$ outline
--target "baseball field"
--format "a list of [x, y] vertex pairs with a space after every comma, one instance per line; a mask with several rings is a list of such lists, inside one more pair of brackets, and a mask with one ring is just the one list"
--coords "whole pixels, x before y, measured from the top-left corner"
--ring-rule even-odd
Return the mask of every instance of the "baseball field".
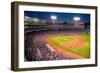
[[54, 34], [52, 35], [50, 35], [47, 39], [48, 44], [52, 46], [52, 48], [58, 51], [69, 55], [73, 57], [74, 58], [80, 58], [78, 59], [85, 58], [90, 58], [90, 35], [88, 34], [68, 34], [70, 35], [62, 34], [58, 35]]

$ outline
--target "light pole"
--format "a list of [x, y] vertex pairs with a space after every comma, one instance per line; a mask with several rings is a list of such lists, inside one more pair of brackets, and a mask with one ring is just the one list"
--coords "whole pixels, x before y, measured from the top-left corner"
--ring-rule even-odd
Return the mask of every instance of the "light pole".
[[57, 18], [57, 16], [53, 15], [52, 14], [51, 18], [54, 25]]
[[78, 22], [80, 21], [80, 17], [74, 17], [73, 19], [75, 22], [75, 26], [78, 26]]

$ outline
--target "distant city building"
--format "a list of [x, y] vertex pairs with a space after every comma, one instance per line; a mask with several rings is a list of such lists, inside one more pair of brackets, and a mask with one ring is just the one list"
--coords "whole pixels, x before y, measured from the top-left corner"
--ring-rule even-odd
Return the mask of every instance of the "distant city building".
[[34, 22], [38, 23], [39, 21], [39, 19], [37, 18], [31, 18], [32, 20], [32, 22]]
[[24, 16], [24, 21], [31, 22], [33, 21], [32, 17]]
[[48, 23], [44, 20], [41, 20], [37, 18], [33, 18], [28, 16], [24, 16], [25, 25], [44, 25]]

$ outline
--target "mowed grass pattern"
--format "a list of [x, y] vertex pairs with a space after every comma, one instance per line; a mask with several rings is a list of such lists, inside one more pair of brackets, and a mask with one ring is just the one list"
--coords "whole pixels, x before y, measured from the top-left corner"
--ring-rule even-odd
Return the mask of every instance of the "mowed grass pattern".
[[[68, 35], [55, 35], [48, 37], [48, 41], [52, 42], [54, 44], [59, 47], [60, 47], [65, 50], [69, 51], [76, 54], [86, 58], [90, 58], [90, 35], [88, 34], [80, 34], [82, 35], [77, 35], [86, 42], [85, 43], [84, 45], [80, 47], [80, 46], [76, 48], [73, 47], [69, 48], [62, 45], [60, 44], [63, 42], [69, 42], [67, 43], [71, 42], [70, 43], [75, 41], [77, 40], [79, 40], [74, 37], [75, 36], [70, 35], [72, 36]], [[78, 44], [77, 43], [77, 45], [78, 45]]]

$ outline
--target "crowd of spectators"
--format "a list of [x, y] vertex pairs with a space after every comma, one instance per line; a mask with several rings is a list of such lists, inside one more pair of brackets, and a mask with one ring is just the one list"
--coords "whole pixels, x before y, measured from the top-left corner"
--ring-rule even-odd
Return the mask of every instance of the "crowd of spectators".
[[[47, 38], [45, 36], [49, 34], [49, 35], [53, 33], [51, 32], [32, 32], [34, 33], [25, 34], [25, 60], [28, 61], [41, 61], [56, 60], [61, 60], [70, 59], [74, 59], [71, 57], [67, 56], [62, 53], [55, 51], [50, 50], [50, 48], [46, 46], [46, 43], [44, 39]], [[59, 32], [53, 32], [55, 34]]]

